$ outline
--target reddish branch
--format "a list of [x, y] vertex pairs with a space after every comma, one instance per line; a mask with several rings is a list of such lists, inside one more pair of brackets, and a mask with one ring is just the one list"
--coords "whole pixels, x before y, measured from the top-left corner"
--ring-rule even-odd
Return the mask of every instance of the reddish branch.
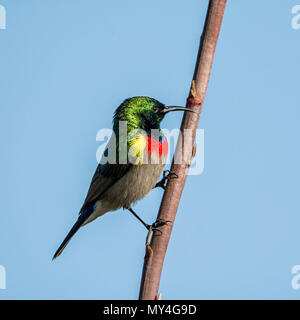
[[[188, 139], [184, 139], [185, 144], [182, 149], [179, 145], [182, 141], [178, 142], [174, 158], [179, 157], [182, 150], [186, 154], [192, 156], [193, 152], [193, 144], [204, 99], [206, 94], [216, 46], [221, 26], [226, 3], [226, 0], [210, 0], [203, 32], [201, 37], [197, 60], [191, 88], [189, 96], [187, 100], [187, 107], [195, 110], [198, 114], [186, 112], [183, 118], [180, 130], [189, 129], [193, 132]], [[169, 180], [159, 209], [158, 218], [172, 222], [162, 227], [162, 236], [154, 233], [151, 240], [150, 247], [147, 245], [142, 276], [139, 298], [145, 300], [154, 300], [157, 296], [164, 259], [179, 203], [186, 179], [190, 161], [192, 159], [185, 159], [179, 164], [174, 163], [174, 159], [173, 160], [171, 171], [177, 174], [179, 178]]]

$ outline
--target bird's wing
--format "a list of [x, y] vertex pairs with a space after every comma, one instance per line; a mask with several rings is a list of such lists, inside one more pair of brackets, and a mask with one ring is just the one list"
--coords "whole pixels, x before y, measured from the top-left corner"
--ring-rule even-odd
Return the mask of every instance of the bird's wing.
[[127, 173], [133, 165], [131, 163], [123, 164], [111, 164], [107, 163], [103, 165], [99, 164], [95, 172], [90, 185], [86, 198], [80, 212], [81, 213], [90, 205], [101, 198], [102, 195], [113, 185]]

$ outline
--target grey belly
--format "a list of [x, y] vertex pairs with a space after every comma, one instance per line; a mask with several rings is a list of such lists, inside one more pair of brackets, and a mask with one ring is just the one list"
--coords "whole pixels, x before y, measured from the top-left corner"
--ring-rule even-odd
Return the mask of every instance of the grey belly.
[[146, 164], [142, 165], [136, 165], [123, 177], [107, 191], [101, 201], [108, 202], [112, 205], [117, 209], [121, 207], [129, 208], [131, 204], [145, 197], [151, 190], [155, 185], [161, 174], [164, 167], [164, 165], [160, 164]]
[[156, 184], [161, 174], [165, 164], [145, 164], [141, 165], [134, 165], [132, 169], [127, 173], [117, 182], [107, 190], [100, 200], [97, 200], [95, 210], [85, 222], [84, 225], [92, 221], [98, 217], [109, 211], [116, 210], [120, 208], [128, 208], [135, 202], [145, 197], [151, 190]]

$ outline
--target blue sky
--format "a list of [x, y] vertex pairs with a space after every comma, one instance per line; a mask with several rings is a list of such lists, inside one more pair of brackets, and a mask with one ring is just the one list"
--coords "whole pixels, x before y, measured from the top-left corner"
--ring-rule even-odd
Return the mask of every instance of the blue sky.
[[[99, 129], [110, 128], [113, 111], [125, 97], [140, 95], [152, 96], [167, 104], [185, 105], [208, 1], [149, 1], [133, 0], [123, 1], [69, 0], [59, 1], [39, 0], [15, 1], [1, 0], [0, 4], [6, 7], [7, 28], [0, 31], [0, 125], [1, 147], [0, 186], [2, 205], [0, 217], [0, 264], [7, 269], [7, 290], [0, 290], [0, 299], [137, 299], [144, 254], [145, 229], [130, 214], [122, 210], [107, 214], [80, 230], [60, 258], [53, 262], [52, 255], [75, 220], [96, 167], [97, 133]], [[300, 31], [291, 28], [292, 8], [298, 1], [228, 1], [205, 103], [199, 125], [205, 132], [205, 167], [202, 175], [189, 177], [181, 201], [164, 266], [160, 289], [165, 299], [300, 299], [300, 291], [292, 289], [292, 266], [300, 264], [299, 167], [300, 158], [299, 141], [299, 72]], [[134, 207], [148, 223], [155, 220], [162, 194], [162, 190], [154, 190]], [[174, 113], [164, 120], [163, 127], [170, 129], [179, 127], [182, 114]]]

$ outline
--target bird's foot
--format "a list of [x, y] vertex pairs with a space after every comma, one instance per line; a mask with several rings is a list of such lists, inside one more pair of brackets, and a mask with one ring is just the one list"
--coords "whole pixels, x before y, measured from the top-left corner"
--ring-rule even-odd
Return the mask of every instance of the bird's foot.
[[167, 181], [173, 179], [178, 178], [178, 175], [176, 173], [169, 170], [165, 170], [163, 173], [163, 178], [158, 182], [156, 184], [154, 188], [159, 187], [160, 187], [165, 190]]
[[148, 230], [147, 236], [146, 239], [146, 247], [151, 249], [150, 244], [150, 237], [153, 231], [154, 232], [158, 232], [160, 236], [162, 233], [162, 232], [159, 228], [172, 221], [161, 219], [157, 219], [152, 225], [148, 225], [147, 223], [146, 227]]
[[161, 235], [162, 233], [162, 232], [159, 228], [172, 221], [161, 219], [160, 218], [155, 221], [155, 222], [150, 225], [147, 224], [146, 227], [148, 230], [148, 232], [151, 228], [151, 232], [155, 232], [156, 231], [160, 233]]
[[172, 221], [168, 220], [165, 220], [160, 218], [156, 220], [152, 225], [152, 229], [154, 230], [162, 226], [163, 226], [168, 223]]

